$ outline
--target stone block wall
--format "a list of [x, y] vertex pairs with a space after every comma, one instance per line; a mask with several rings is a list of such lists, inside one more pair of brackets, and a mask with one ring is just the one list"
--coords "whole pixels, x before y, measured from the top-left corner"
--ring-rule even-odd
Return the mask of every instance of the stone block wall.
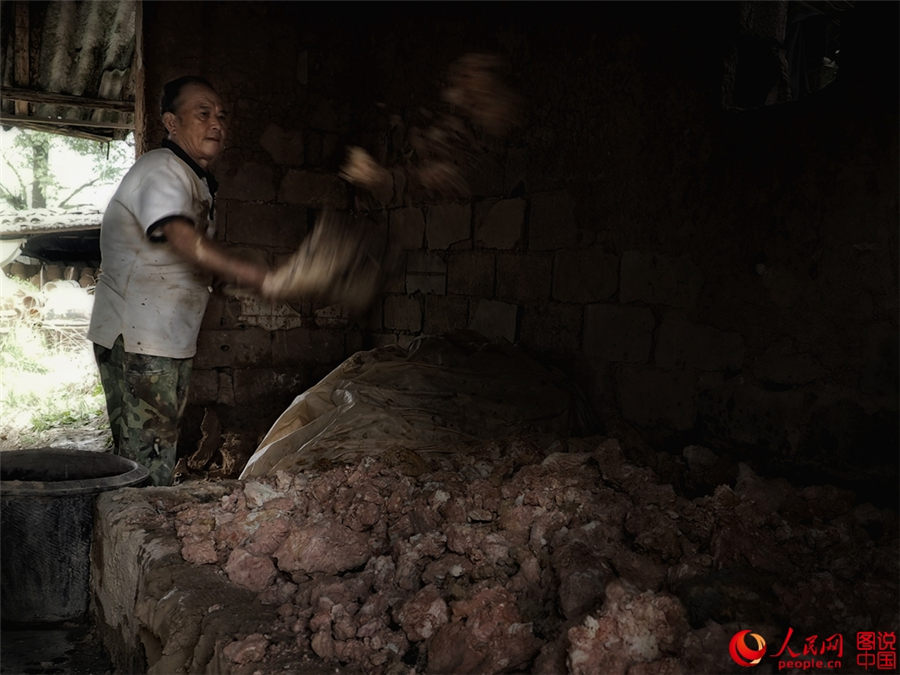
[[[735, 33], [738, 4], [631, 8], [614, 3], [554, 10], [537, 3], [514, 8], [411, 4], [374, 7], [234, 2], [230, 3], [145, 3], [143, 14], [144, 95], [154, 101], [163, 81], [186, 72], [201, 72], [215, 83], [234, 113], [228, 148], [219, 163], [222, 242], [275, 264], [298, 245], [323, 207], [362, 210], [387, 227], [404, 252], [402, 275], [389, 284], [367, 318], [349, 320], [333, 309], [304, 304], [275, 306], [244, 297], [216, 297], [201, 335], [192, 405], [217, 407], [256, 433], [269, 425], [293, 397], [358, 348], [409, 342], [418, 335], [467, 328], [514, 342], [570, 372], [604, 418], [633, 425], [660, 448], [678, 451], [690, 442], [730, 449], [748, 460], [789, 463], [831, 475], [872, 476], [897, 467], [897, 78], [875, 76], [869, 65], [887, 63], [877, 32], [896, 16], [896, 7], [860, 6], [845, 16], [846, 62], [836, 84], [803, 102], [739, 112], [722, 107], [722, 69]], [[463, 53], [482, 49], [507, 59], [511, 83], [524, 95], [523, 123], [506, 139], [483, 138], [487, 150], [469, 169], [470, 198], [440, 200], [401, 184], [385, 207], [337, 177], [348, 145], [360, 145], [401, 176], [409, 130], [426, 125], [441, 108], [440, 89], [448, 64]], [[145, 149], [162, 136], [158, 122], [148, 113], [140, 137]]]

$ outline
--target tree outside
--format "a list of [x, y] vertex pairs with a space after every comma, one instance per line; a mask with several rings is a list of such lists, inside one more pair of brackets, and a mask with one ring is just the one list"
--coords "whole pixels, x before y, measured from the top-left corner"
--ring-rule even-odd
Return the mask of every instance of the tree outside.
[[[60, 281], [37, 285], [0, 271], [0, 451], [33, 447], [72, 447], [97, 450], [107, 449], [111, 442], [103, 395], [90, 344], [83, 335], [83, 326], [66, 327], [50, 326], [52, 315], [67, 316], [77, 308], [79, 317], [89, 316], [93, 286], [82, 287], [75, 281]], [[23, 129], [0, 129], [0, 214], [43, 208], [57, 212], [84, 210], [103, 211], [126, 170], [133, 164], [135, 152], [133, 134], [125, 141], [95, 141]]]
[[95, 208], [99, 210], [104, 209], [116, 186], [135, 158], [134, 136], [130, 135], [125, 141], [98, 141], [24, 129], [0, 129], [0, 147], [3, 159], [0, 165], [0, 210]]

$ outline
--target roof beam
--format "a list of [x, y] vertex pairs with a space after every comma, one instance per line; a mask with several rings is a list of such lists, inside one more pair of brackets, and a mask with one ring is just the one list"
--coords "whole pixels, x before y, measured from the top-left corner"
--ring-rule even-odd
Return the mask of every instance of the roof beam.
[[[73, 137], [83, 138], [89, 140], [101, 142], [109, 142], [115, 139], [109, 134], [104, 135], [75, 129], [54, 127], [46, 124], [35, 124], [27, 121], [17, 120], [15, 121], [7, 121], [6, 124], [10, 126], [46, 133], [50, 133]], [[7, 118], [11, 120], [16, 118]]]
[[101, 227], [99, 221], [96, 224], [73, 225], [69, 226], [38, 227], [29, 227], [12, 231], [4, 231], [0, 230], [0, 241], [7, 240], [21, 239], [25, 237], [30, 237], [35, 235], [50, 234], [61, 234], [97, 230]]
[[[129, 113], [133, 113], [135, 107], [133, 102], [94, 98], [56, 93], [39, 91], [22, 87], [0, 87], [0, 96], [19, 102], [24, 102], [106, 110]], [[18, 102], [16, 110], [18, 115], [19, 111]], [[114, 126], [109, 123], [104, 126]], [[132, 128], [129, 126], [117, 128]]]
[[52, 118], [45, 118], [34, 116], [18, 116], [4, 115], [0, 114], [0, 124], [15, 125], [25, 123], [37, 126], [52, 127], [79, 127], [99, 129], [125, 129], [129, 130], [133, 129], [133, 123], [129, 122], [117, 122], [107, 121], [101, 122], [89, 120], [56, 119]]

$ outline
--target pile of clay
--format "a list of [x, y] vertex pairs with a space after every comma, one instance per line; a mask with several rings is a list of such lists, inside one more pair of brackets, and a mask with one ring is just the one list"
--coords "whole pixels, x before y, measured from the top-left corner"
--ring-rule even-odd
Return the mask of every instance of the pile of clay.
[[[847, 491], [831, 486], [792, 486], [786, 480], [762, 478], [742, 464], [731, 484], [723, 483], [694, 499], [681, 496], [650, 469], [628, 462], [615, 438], [550, 439], [525, 438], [488, 442], [465, 453], [419, 459], [406, 452], [364, 458], [352, 464], [211, 485], [187, 484], [178, 489], [181, 499], [158, 501], [156, 516], [174, 527], [181, 556], [190, 567], [211, 569], [255, 604], [272, 610], [258, 625], [246, 620], [239, 634], [208, 636], [206, 649], [183, 650], [185, 671], [203, 669], [212, 657], [223, 672], [500, 673], [714, 673], [743, 671], [727, 652], [731, 636], [746, 628], [767, 636], [846, 634], [898, 626], [898, 513], [866, 503]], [[239, 613], [247, 608], [209, 601], [206, 613]]]

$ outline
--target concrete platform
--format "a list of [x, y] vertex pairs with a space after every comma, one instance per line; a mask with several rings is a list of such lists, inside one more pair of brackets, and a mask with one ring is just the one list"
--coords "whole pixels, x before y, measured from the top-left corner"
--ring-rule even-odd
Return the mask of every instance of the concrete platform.
[[215, 483], [188, 484], [171, 488], [131, 488], [101, 495], [97, 499], [92, 561], [92, 606], [98, 633], [106, 646], [118, 672], [170, 675], [188, 672], [228, 672], [227, 663], [219, 663], [221, 648], [237, 634], [253, 632], [261, 626], [275, 623], [275, 608], [261, 605], [252, 592], [237, 587], [210, 567], [191, 565], [182, 558], [178, 539], [166, 514], [186, 503], [219, 499], [234, 488], [233, 481]]

